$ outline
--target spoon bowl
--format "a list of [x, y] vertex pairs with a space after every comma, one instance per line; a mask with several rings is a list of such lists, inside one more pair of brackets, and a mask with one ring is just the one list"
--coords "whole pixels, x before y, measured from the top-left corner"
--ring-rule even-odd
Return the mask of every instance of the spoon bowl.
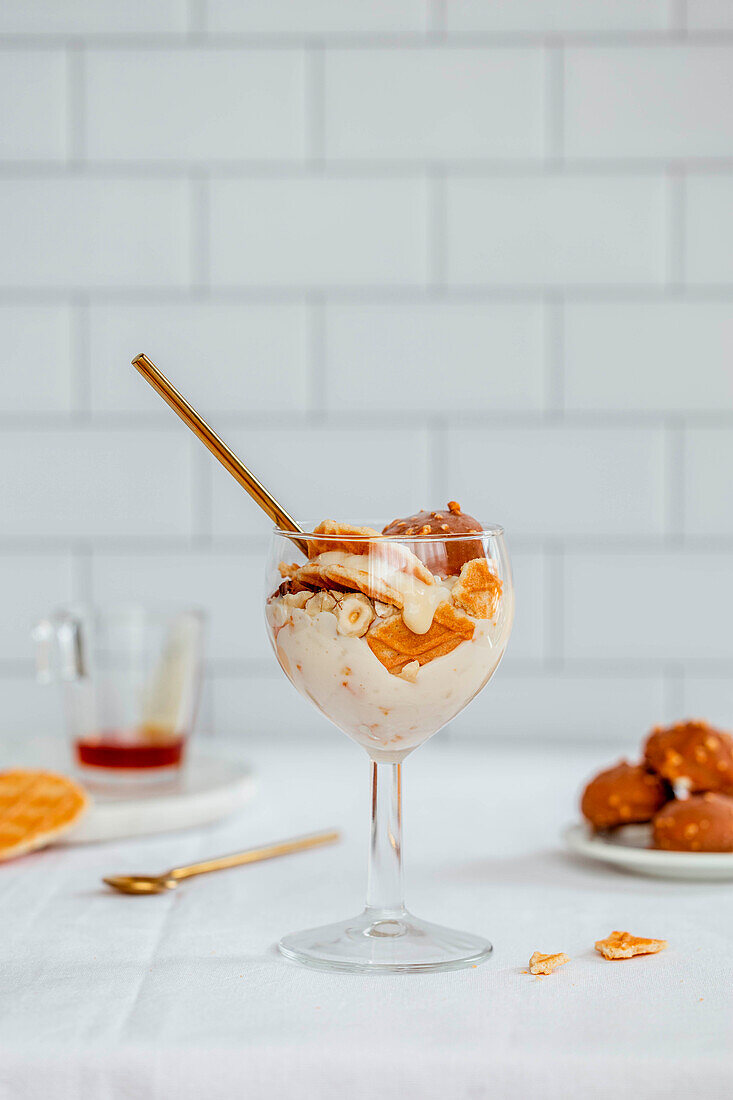
[[118, 875], [104, 878], [104, 882], [118, 891], [127, 894], [158, 894], [175, 889], [178, 884], [176, 879], [168, 875], [153, 876], [137, 875]]

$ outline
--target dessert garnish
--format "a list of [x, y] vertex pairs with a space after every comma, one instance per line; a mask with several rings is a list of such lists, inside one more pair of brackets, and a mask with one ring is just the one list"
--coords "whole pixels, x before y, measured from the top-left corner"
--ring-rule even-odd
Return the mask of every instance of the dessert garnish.
[[536, 950], [532, 955], [529, 961], [529, 973], [535, 975], [548, 975], [560, 966], [565, 964], [570, 961], [570, 957], [566, 954], [562, 952], [553, 954], [543, 954]]
[[634, 956], [657, 953], [665, 949], [668, 945], [666, 940], [649, 939], [641, 937], [636, 937], [625, 931], [612, 931], [606, 939], [596, 941], [595, 948], [605, 958], [610, 960], [630, 958]]

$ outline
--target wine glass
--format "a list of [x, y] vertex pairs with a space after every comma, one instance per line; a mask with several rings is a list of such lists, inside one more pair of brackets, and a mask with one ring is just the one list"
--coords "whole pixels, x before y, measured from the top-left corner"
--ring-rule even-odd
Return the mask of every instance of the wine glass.
[[514, 601], [511, 569], [501, 526], [492, 526], [475, 533], [396, 537], [328, 523], [311, 532], [274, 529], [266, 572], [266, 621], [270, 640], [282, 669], [299, 692], [368, 753], [371, 773], [371, 836], [366, 909], [348, 920], [284, 936], [278, 947], [284, 955], [306, 965], [329, 970], [406, 972], [455, 969], [483, 962], [493, 950], [488, 940], [417, 919], [405, 909], [402, 884], [401, 771], [403, 760], [455, 716], [478, 694], [494, 673], [505, 651], [513, 620]]

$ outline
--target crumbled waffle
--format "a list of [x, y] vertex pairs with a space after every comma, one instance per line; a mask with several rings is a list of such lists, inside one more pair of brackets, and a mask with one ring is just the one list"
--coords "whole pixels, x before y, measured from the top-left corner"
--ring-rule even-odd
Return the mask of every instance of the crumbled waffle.
[[406, 627], [401, 617], [375, 620], [366, 635], [367, 643], [376, 657], [391, 674], [399, 675], [411, 662], [416, 662], [422, 667], [438, 657], [448, 654], [464, 641], [472, 640], [475, 628], [474, 623], [461, 612], [444, 601], [436, 610], [431, 627], [425, 634], [416, 634]]
[[452, 597], [457, 604], [474, 617], [481, 619], [495, 619], [502, 592], [502, 583], [493, 571], [485, 557], [464, 563], [458, 580], [452, 589]]
[[595, 942], [595, 949], [608, 960], [630, 958], [634, 956], [652, 954], [664, 950], [667, 946], [667, 941], [635, 937], [626, 932], [618, 931], [613, 931], [606, 939]]
[[[338, 523], [332, 520], [325, 520], [315, 529], [314, 534], [331, 535], [329, 539], [311, 539], [308, 543], [308, 557], [312, 560], [322, 554], [336, 551], [352, 555], [367, 555], [386, 564], [387, 568], [413, 576], [427, 584], [435, 583], [433, 575], [413, 552], [406, 547], [396, 542], [380, 541], [379, 533], [372, 528], [352, 526]], [[349, 539], [349, 536], [366, 536], [367, 537]], [[375, 536], [374, 542], [368, 536]], [[332, 536], [345, 536], [336, 538]]]
[[291, 580], [293, 584], [315, 589], [321, 588], [359, 591], [371, 598], [402, 608], [403, 598], [400, 592], [381, 577], [368, 569], [359, 569], [339, 563], [324, 564], [316, 559], [301, 567]]
[[291, 563], [289, 564], [284, 561], [281, 561], [278, 566], [278, 570], [281, 576], [284, 580], [290, 578], [298, 571], [299, 567], [298, 563]]
[[529, 973], [535, 975], [548, 975], [560, 966], [565, 964], [570, 961], [570, 957], [566, 953], [544, 954], [536, 950], [532, 955], [529, 962]]
[[0, 860], [6, 860], [44, 846], [71, 828], [80, 818], [89, 804], [84, 789], [67, 777], [46, 771], [20, 769], [0, 773]]
[[[353, 526], [328, 519], [323, 521], [315, 528], [313, 534], [331, 536], [322, 540], [315, 539], [309, 540], [307, 546], [309, 558], [313, 558], [322, 553], [336, 550], [352, 554], [363, 554], [368, 552], [370, 548], [370, 542], [364, 537], [350, 541], [348, 536], [379, 536], [379, 532], [372, 528]], [[333, 536], [345, 536], [337, 539]]]

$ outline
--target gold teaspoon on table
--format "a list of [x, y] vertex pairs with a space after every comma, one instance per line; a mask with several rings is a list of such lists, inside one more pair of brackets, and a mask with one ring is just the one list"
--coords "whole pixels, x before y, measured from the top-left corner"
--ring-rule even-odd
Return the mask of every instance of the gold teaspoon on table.
[[[249, 494], [279, 528], [285, 531], [299, 532], [303, 529], [285, 510], [265, 487], [203, 419], [182, 395], [145, 354], [141, 353], [132, 360], [132, 364], [144, 378], [197, 436], [217, 459]], [[293, 541], [307, 557], [306, 540], [294, 537]]]
[[128, 894], [156, 894], [175, 889], [182, 880], [198, 875], [235, 866], [264, 860], [305, 850], [334, 842], [340, 839], [340, 833], [336, 830], [330, 830], [274, 843], [172, 869], [158, 876], [138, 875], [121, 875], [106, 877], [102, 881], [120, 892]]

